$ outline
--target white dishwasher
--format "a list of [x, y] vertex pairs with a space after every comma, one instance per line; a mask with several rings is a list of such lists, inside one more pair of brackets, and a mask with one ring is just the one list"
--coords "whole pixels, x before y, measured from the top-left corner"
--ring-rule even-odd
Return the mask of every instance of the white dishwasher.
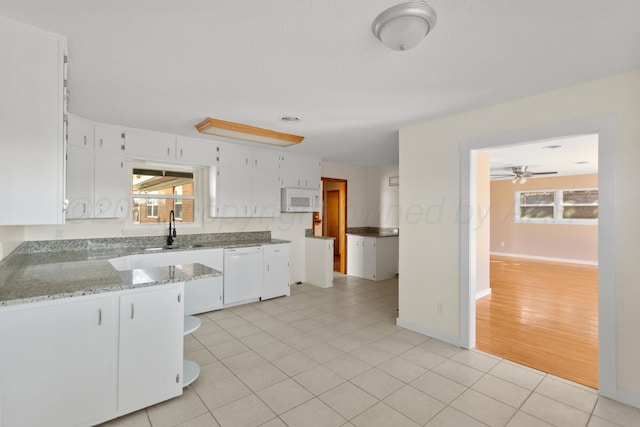
[[224, 305], [233, 304], [245, 301], [259, 299], [261, 295], [263, 283], [263, 250], [262, 246], [251, 246], [253, 247], [230, 248], [224, 250]]

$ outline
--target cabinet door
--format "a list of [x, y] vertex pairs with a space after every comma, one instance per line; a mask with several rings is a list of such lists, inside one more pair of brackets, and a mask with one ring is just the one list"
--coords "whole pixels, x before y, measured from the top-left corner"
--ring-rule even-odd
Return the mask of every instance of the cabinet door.
[[127, 198], [125, 161], [123, 151], [115, 152], [101, 152], [96, 150], [94, 160], [94, 217], [99, 218], [117, 218], [122, 217], [126, 214]]
[[93, 149], [94, 145], [93, 143], [94, 139], [94, 127], [93, 123], [74, 115], [68, 114], [67, 141], [68, 145]]
[[218, 143], [214, 141], [181, 137], [177, 137], [176, 142], [176, 161], [193, 165], [201, 165], [208, 166], [217, 165], [218, 151]]
[[365, 237], [360, 241], [362, 242], [361, 251], [361, 272], [360, 277], [362, 277], [371, 280], [376, 280], [376, 238]]
[[95, 125], [94, 130], [94, 146], [96, 151], [118, 152], [118, 153], [122, 152], [124, 140], [122, 136], [124, 131], [123, 127], [101, 124], [99, 125]]
[[281, 154], [280, 159], [280, 167], [281, 187], [286, 188], [300, 188], [301, 186], [302, 158], [300, 157], [288, 154]]
[[255, 168], [251, 171], [252, 183], [251, 187], [252, 197], [252, 201], [251, 216], [256, 217], [276, 217], [280, 216], [281, 206], [280, 202], [281, 192], [280, 194], [279, 178], [277, 170], [272, 170], [260, 168]]
[[303, 157], [302, 162], [301, 187], [318, 190], [321, 188], [321, 163], [318, 158], [310, 157]]
[[252, 152], [250, 148], [226, 143], [219, 143], [219, 163], [220, 167], [246, 168], [248, 169], [252, 167]]
[[361, 274], [360, 259], [361, 261], [361, 238], [357, 236], [349, 235], [347, 237], [347, 275], [359, 277]]
[[277, 245], [268, 245], [264, 246], [264, 271], [263, 288], [261, 298], [266, 299], [285, 295], [290, 296], [290, 251], [289, 244], [279, 244]]
[[175, 161], [176, 157], [175, 153], [176, 143], [176, 137], [170, 134], [132, 129], [125, 130], [125, 152], [127, 156], [145, 160], [160, 160]]
[[251, 188], [252, 178], [251, 170], [247, 168], [231, 167], [224, 167], [222, 166], [217, 169], [216, 179], [217, 191], [217, 195], [215, 199], [215, 211], [213, 216], [220, 217], [247, 217], [251, 216], [251, 208], [252, 192]]
[[253, 158], [253, 162], [252, 166], [256, 169], [260, 169], [279, 172], [280, 153], [278, 151], [270, 150], [253, 150], [252, 156]]
[[116, 412], [117, 346], [117, 298], [90, 296], [52, 302], [34, 303], [0, 310], [0, 340], [2, 346], [0, 358], [0, 426], [70, 426], [93, 425], [114, 417]]
[[64, 224], [64, 126], [63, 122], [64, 104], [63, 84], [65, 39], [56, 35], [0, 17], [0, 57], [2, 61], [0, 68], [0, 80], [2, 87], [0, 98], [0, 139], [2, 147], [0, 158], [0, 181], [4, 183], [2, 191], [2, 207], [0, 214], [0, 225], [51, 224]]
[[120, 297], [120, 317], [118, 392], [118, 414], [122, 415], [181, 394], [182, 389], [183, 325], [184, 317], [183, 294], [183, 284], [173, 284], [161, 289], [150, 288], [141, 292], [125, 294]]
[[[66, 213], [66, 218], [71, 219], [93, 218], [93, 160], [94, 152], [92, 147], [88, 148], [69, 144], [67, 147], [67, 152], [66, 159], [67, 163], [66, 172], [66, 195], [68, 202]], [[79, 142], [83, 142], [82, 137]]]

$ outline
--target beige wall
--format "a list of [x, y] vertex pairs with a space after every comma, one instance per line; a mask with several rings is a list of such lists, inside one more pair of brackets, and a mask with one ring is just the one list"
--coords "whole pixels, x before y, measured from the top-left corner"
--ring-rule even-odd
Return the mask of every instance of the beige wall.
[[399, 175], [399, 165], [372, 167], [365, 167], [323, 162], [321, 169], [321, 177], [347, 180], [347, 227], [398, 227], [399, 223], [399, 194], [398, 187], [389, 187], [389, 177]]
[[508, 180], [495, 181], [491, 182], [491, 252], [496, 252], [515, 255], [556, 258], [563, 260], [574, 260], [580, 262], [588, 262], [597, 263], [598, 253], [597, 225], [563, 224], [537, 224], [515, 223], [515, 215], [514, 204], [516, 191], [533, 190], [545, 190], [579, 188], [598, 188], [598, 178], [597, 174], [540, 178], [529, 179], [525, 184], [513, 184]]
[[0, 260], [7, 256], [12, 251], [21, 243], [25, 240], [24, 233], [24, 226], [0, 226]]
[[[637, 337], [637, 327], [640, 323], [640, 287], [638, 283], [640, 264], [637, 260], [640, 226], [637, 220], [640, 204], [637, 181], [637, 161], [640, 155], [640, 69], [630, 72], [464, 113], [410, 126], [400, 130], [400, 169], [403, 179], [400, 189], [400, 204], [403, 209], [413, 205], [413, 215], [401, 215], [399, 306], [399, 323], [403, 323], [454, 341], [460, 337], [460, 289], [461, 229], [459, 221], [461, 188], [461, 159], [460, 142], [489, 136], [605, 115], [614, 114], [617, 122], [617, 136], [614, 140], [615, 147], [608, 148], [614, 155], [615, 200], [614, 205], [615, 232], [612, 237], [613, 247], [604, 249], [615, 255], [615, 281], [606, 285], [614, 288], [616, 307], [615, 334], [617, 340], [615, 386], [619, 397], [640, 407], [640, 341]], [[437, 314], [437, 301], [444, 305], [444, 314]], [[429, 212], [441, 211], [441, 215], [430, 216]]]

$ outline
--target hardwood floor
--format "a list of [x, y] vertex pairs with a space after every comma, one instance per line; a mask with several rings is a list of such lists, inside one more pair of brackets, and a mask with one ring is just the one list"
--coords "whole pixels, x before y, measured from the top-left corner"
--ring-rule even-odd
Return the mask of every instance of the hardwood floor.
[[478, 349], [593, 388], [598, 388], [598, 315], [597, 266], [591, 266], [492, 256], [491, 261], [491, 282], [492, 294], [477, 301], [476, 306], [476, 344]]

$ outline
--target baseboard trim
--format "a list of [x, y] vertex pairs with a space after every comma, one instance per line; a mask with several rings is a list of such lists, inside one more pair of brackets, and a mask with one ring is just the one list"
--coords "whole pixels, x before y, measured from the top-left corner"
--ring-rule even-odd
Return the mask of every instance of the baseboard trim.
[[492, 293], [491, 288], [489, 288], [487, 289], [476, 293], [476, 300], [480, 299], [491, 294]]
[[636, 408], [640, 408], [640, 393], [636, 392], [629, 391], [627, 390], [617, 389], [614, 396], [611, 396], [601, 393], [601, 395], [608, 398], [619, 402]]
[[529, 259], [556, 262], [568, 263], [598, 266], [598, 261], [593, 261], [572, 259], [560, 258], [539, 256], [523, 254], [506, 253], [496, 252], [490, 252], [490, 255]]
[[396, 325], [420, 334], [434, 338], [456, 346], [458, 347], [462, 347], [460, 337], [453, 336], [437, 331], [397, 318], [396, 321]]

